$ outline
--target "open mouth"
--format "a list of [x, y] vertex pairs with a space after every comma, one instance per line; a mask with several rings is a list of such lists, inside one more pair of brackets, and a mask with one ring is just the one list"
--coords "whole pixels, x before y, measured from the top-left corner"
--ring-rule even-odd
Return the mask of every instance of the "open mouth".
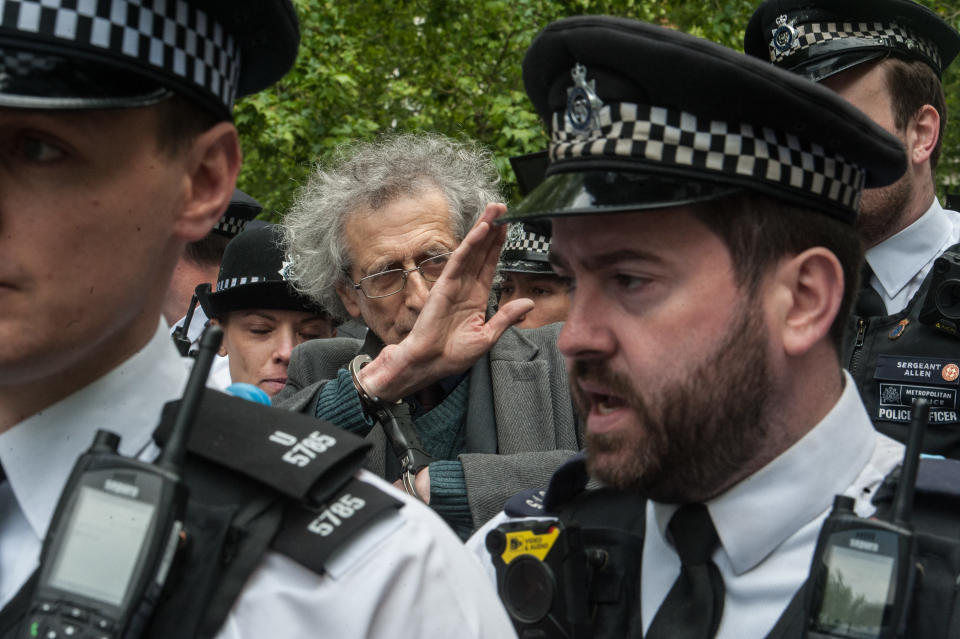
[[591, 403], [600, 415], [607, 415], [626, 407], [627, 403], [624, 398], [618, 396], [605, 394], [591, 393], [590, 398]]

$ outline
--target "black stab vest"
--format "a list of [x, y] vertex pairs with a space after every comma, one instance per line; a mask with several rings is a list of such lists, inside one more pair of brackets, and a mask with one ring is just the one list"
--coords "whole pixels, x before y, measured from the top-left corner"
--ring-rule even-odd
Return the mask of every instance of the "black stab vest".
[[[919, 316], [933, 276], [932, 270], [905, 309], [895, 315], [866, 317], [853, 315], [848, 322], [841, 352], [841, 364], [849, 370], [854, 379], [872, 421], [878, 431], [901, 442], [906, 442], [914, 398], [925, 397], [931, 401], [930, 421], [924, 440], [924, 452], [960, 459], [960, 356], [960, 339], [937, 329], [920, 323]], [[959, 244], [948, 250], [960, 249]]]

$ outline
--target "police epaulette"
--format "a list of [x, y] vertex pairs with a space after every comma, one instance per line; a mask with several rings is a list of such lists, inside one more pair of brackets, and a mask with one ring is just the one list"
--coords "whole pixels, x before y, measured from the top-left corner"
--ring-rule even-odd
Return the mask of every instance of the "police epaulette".
[[564, 462], [554, 473], [550, 480], [544, 499], [544, 508], [549, 511], [559, 511], [562, 505], [569, 501], [586, 488], [589, 478], [586, 466], [586, 451], [581, 451]]
[[[257, 404], [207, 389], [201, 402], [188, 444], [190, 453], [254, 479], [296, 502], [322, 503], [343, 486], [362, 464], [370, 445], [355, 436], [321, 420]], [[161, 446], [169, 435], [177, 405], [177, 401], [165, 405], [160, 423], [153, 437]]]
[[527, 489], [513, 496], [505, 503], [504, 508], [505, 514], [511, 517], [551, 516], [556, 513], [545, 510], [543, 501], [547, 491], [543, 489]]
[[[920, 460], [915, 487], [916, 496], [922, 498], [926, 497], [942, 500], [960, 501], [960, 460], [948, 459], [934, 459], [926, 458]], [[892, 500], [900, 475], [900, 466], [888, 474], [872, 499], [874, 504], [878, 504]]]
[[287, 556], [304, 566], [318, 573], [323, 573], [327, 561], [337, 548], [386, 512], [402, 507], [403, 503], [371, 484], [354, 477], [347, 484], [317, 508], [293, 503], [288, 507], [282, 525], [271, 545], [272, 549]]

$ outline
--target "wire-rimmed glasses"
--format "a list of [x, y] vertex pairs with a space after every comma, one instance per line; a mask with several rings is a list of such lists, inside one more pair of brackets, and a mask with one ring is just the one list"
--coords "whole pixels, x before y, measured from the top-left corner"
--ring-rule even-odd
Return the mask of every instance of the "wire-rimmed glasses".
[[363, 277], [357, 282], [352, 283], [354, 288], [362, 291], [367, 298], [374, 299], [390, 296], [400, 292], [404, 288], [409, 274], [418, 270], [425, 281], [436, 283], [453, 252], [448, 252], [425, 259], [411, 269], [391, 269]]

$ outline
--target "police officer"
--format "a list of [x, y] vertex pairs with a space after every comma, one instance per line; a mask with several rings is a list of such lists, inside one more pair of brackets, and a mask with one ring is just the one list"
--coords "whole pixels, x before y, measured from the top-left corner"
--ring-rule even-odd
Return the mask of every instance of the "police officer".
[[[906, 164], [900, 142], [828, 90], [710, 42], [646, 23], [587, 15], [554, 22], [533, 41], [522, 66], [526, 91], [552, 133], [546, 181], [506, 215], [506, 220], [552, 218], [551, 260], [557, 273], [571, 280], [572, 306], [557, 342], [567, 361], [576, 402], [586, 421], [586, 457], [554, 476], [545, 506], [582, 530], [609, 523], [608, 539], [643, 538], [588, 557], [591, 567], [610, 569], [549, 614], [559, 619], [580, 606], [570, 623], [591, 624], [594, 636], [758, 638], [767, 636], [807, 578], [820, 526], [838, 492], [855, 498], [859, 514], [872, 513], [871, 492], [903, 455], [902, 445], [874, 430], [851, 380], [838, 363], [839, 343], [862, 253], [854, 226], [863, 186], [879, 187], [899, 179]], [[520, 627], [541, 624], [543, 597], [512, 599]], [[502, 569], [523, 539], [498, 547], [493, 539], [493, 556]], [[476, 549], [506, 517], [500, 517], [470, 539]], [[603, 482], [607, 489], [583, 492], [587, 474]], [[552, 637], [548, 620], [537, 628]]]
[[[235, 189], [228, 208], [205, 238], [188, 244], [178, 262], [164, 299], [163, 315], [170, 324], [174, 340], [185, 354], [197, 351], [203, 330], [207, 324], [208, 318], [202, 308], [189, 307], [198, 284], [215, 282], [228, 243], [244, 230], [248, 222], [254, 219], [262, 210], [262, 204], [239, 189]], [[189, 315], [190, 323], [185, 324]]]
[[[118, 0], [67, 2], [22, 0], [4, 3], [0, 16], [0, 305], [0, 575], [0, 636], [14, 636], [27, 610], [41, 546], [55, 506], [77, 456], [88, 447], [97, 428], [121, 435], [120, 453], [150, 459], [158, 452], [152, 436], [164, 403], [182, 394], [186, 373], [161, 317], [161, 296], [185, 244], [205, 237], [228, 205], [240, 166], [238, 135], [230, 117], [234, 98], [269, 87], [292, 66], [297, 52], [299, 26], [290, 1]], [[200, 407], [184, 475], [190, 489], [183, 560], [170, 572], [170, 587], [146, 630], [153, 637], [308, 635], [367, 636], [509, 636], [510, 630], [493, 592], [478, 585], [477, 569], [454, 536], [430, 510], [369, 475], [350, 471], [362, 462], [363, 444], [323, 424], [209, 391]], [[319, 526], [325, 504], [343, 497], [350, 490], [350, 518]], [[44, 636], [80, 636], [74, 619]], [[347, 472], [329, 474], [333, 462]]]
[[865, 190], [858, 228], [867, 248], [861, 295], [846, 331], [842, 360], [856, 380], [875, 425], [881, 432], [904, 441], [914, 399], [925, 396], [932, 404], [930, 423], [925, 439], [926, 451], [960, 458], [960, 340], [931, 326], [954, 315], [938, 283], [952, 277], [933, 268], [938, 256], [960, 249], [960, 214], [943, 209], [934, 194], [934, 177], [947, 117], [940, 77], [960, 50], [960, 35], [933, 11], [910, 0], [767, 0], [757, 8], [745, 32], [745, 52], [823, 84], [869, 115], [878, 124], [901, 140], [907, 149], [908, 167], [905, 175], [891, 186]]
[[564, 320], [569, 306], [569, 297], [566, 281], [555, 274], [548, 260], [550, 244], [550, 229], [515, 223], [510, 225], [498, 266], [498, 280], [496, 284], [499, 303], [505, 304], [515, 299], [524, 298], [532, 299], [536, 305], [515, 326], [519, 328], [533, 328]]
[[223, 331], [223, 342], [220, 349], [221, 361], [229, 361], [227, 380], [214, 380], [217, 384], [245, 383], [257, 386], [271, 397], [282, 389], [287, 380], [287, 369], [293, 347], [308, 340], [333, 337], [336, 329], [331, 317], [309, 299], [297, 293], [287, 282], [294, 266], [284, 260], [283, 231], [278, 225], [256, 222], [238, 235], [228, 244], [216, 281], [216, 293], [208, 286], [200, 289], [199, 298], [201, 307]]

